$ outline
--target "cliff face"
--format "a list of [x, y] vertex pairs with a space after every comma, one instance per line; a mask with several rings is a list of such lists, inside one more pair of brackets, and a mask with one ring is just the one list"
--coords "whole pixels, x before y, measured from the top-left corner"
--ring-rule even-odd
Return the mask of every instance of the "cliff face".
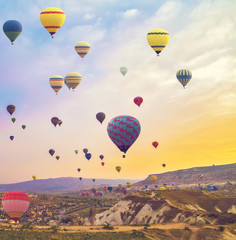
[[[203, 194], [205, 193], [198, 192], [197, 200], [191, 202], [191, 196], [190, 198], [186, 196], [186, 202], [184, 198], [178, 201], [178, 197], [176, 198], [170, 196], [169, 198], [153, 196], [154, 197], [146, 197], [134, 195], [132, 196], [128, 196], [106, 211], [96, 215], [94, 225], [100, 225], [108, 223], [112, 225], [128, 225], [151, 224], [176, 222], [197, 223], [206, 224], [236, 222], [236, 198], [224, 198], [223, 196], [216, 199], [214, 197]], [[196, 197], [196, 192], [190, 191], [184, 191], [184, 195], [193, 194], [192, 198]], [[183, 192], [180, 190], [175, 192], [174, 194], [183, 196]], [[85, 224], [90, 225], [89, 220]]]

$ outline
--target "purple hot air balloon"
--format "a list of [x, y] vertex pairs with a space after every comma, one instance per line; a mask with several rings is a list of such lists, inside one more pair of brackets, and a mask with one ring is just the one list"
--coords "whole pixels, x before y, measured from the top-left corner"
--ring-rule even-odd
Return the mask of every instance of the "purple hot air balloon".
[[14, 105], [8, 105], [7, 108], [7, 110], [10, 114], [11, 115], [14, 113], [15, 109], [16, 109]]
[[[135, 118], [131, 116], [123, 115], [114, 118], [110, 120], [107, 127], [107, 131], [109, 136], [112, 141], [122, 152], [126, 153], [127, 151], [132, 145], [136, 140], [140, 134], [141, 128], [139, 121]], [[125, 157], [125, 155], [122, 156]]]
[[96, 114], [96, 117], [98, 121], [102, 124], [102, 123], [104, 120], [106, 116], [105, 113], [101, 112], [100, 112]]
[[88, 150], [87, 148], [84, 148], [83, 151], [85, 154], [89, 151]]
[[61, 120], [60, 121], [59, 119], [58, 124], [60, 127], [63, 122], [62, 120]]
[[102, 155], [99, 156], [102, 161], [104, 157], [103, 155]]
[[50, 149], [49, 152], [51, 156], [53, 156], [55, 152], [55, 150], [54, 149]]
[[81, 194], [83, 197], [86, 196], [86, 192], [81, 192]]
[[79, 168], [76, 170], [79, 172], [82, 170]]
[[90, 160], [92, 156], [92, 154], [90, 153], [86, 153], [85, 156], [87, 159], [88, 160]]
[[13, 141], [14, 137], [15, 136], [10, 136], [11, 141]]
[[60, 118], [55, 117], [51, 118], [52, 125], [53, 124], [56, 128], [56, 126], [60, 120], [58, 119]]

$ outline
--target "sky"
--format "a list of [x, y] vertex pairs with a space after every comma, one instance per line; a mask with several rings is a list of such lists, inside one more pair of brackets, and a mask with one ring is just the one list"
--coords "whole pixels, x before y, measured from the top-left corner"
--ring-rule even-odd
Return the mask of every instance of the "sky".
[[[181, 1], [155, 0], [126, 1], [110, 0], [88, 1], [74, 0], [55, 0], [52, 5], [46, 0], [2, 0], [0, 4], [1, 13], [0, 20], [2, 26], [6, 20], [14, 19], [20, 21], [24, 29], [13, 46], [2, 31], [0, 38], [1, 53], [0, 57], [1, 73], [0, 98], [0, 184], [31, 180], [34, 173], [39, 179], [63, 177], [106, 178], [144, 179], [150, 174], [200, 166], [208, 166], [234, 163], [236, 159], [236, 34], [236, 3], [230, 0]], [[118, 115], [130, 115], [138, 119], [141, 125], [141, 133], [136, 141], [127, 152], [126, 158], [122, 158], [122, 152], [111, 142], [106, 130], [109, 120]], [[50, 35], [42, 25], [39, 16], [41, 11], [48, 7], [58, 7], [64, 11], [66, 16], [65, 22], [52, 39]], [[78, 72], [83, 76], [80, 84], [73, 93], [64, 85], [57, 96], [49, 84], [49, 78], [54, 75], [66, 76], [70, 72]], [[147, 33], [154, 28], [164, 29], [170, 33], [170, 41], [158, 58], [145, 39]], [[189, 69], [192, 73], [192, 78], [184, 90], [176, 78], [176, 72], [180, 69]], [[80, 41], [90, 42], [91, 50], [82, 62], [73, 45]], [[51, 123], [51, 118], [56, 116], [63, 120], [61, 127], [54, 127]], [[96, 119], [96, 112], [104, 112], [107, 116], [102, 125]], [[12, 116], [5, 110], [8, 104], [14, 104], [17, 108]], [[135, 96], [141, 96], [144, 100], [140, 108], [133, 103]], [[93, 157], [89, 161], [84, 157], [83, 148], [88, 148]], [[119, 72], [120, 66], [126, 66], [129, 70], [125, 77]], [[104, 155], [105, 167], [101, 166], [100, 154]], [[56, 150], [55, 155], [51, 157], [48, 152], [52, 148]], [[153, 140], [160, 143], [156, 150], [152, 145]], [[115, 170], [115, 166], [122, 166], [119, 173]], [[16, 117], [16, 123], [11, 123], [11, 117]], [[12, 142], [8, 137], [12, 135], [16, 136]], [[55, 160], [55, 156], [60, 154], [60, 161]], [[27, 125], [25, 131], [21, 127], [22, 123]], [[75, 148], [79, 150], [78, 156], [74, 152]], [[81, 168], [81, 172], [77, 173], [77, 168]], [[161, 167], [164, 162], [166, 167]]]

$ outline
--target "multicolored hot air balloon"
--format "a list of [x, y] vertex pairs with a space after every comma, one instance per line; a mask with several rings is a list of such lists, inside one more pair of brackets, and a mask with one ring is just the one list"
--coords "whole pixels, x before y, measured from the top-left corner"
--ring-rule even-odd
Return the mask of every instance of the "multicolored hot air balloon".
[[190, 71], [186, 69], [182, 69], [178, 71], [177, 70], [176, 76], [178, 80], [183, 86], [184, 89], [185, 87], [190, 80], [191, 80], [192, 76], [192, 75], [191, 71]]
[[11, 121], [14, 123], [16, 120], [16, 118], [12, 118]]
[[142, 103], [143, 102], [143, 98], [139, 96], [137, 97], [135, 97], [134, 100], [133, 100], [136, 105], [140, 107], [140, 106]]
[[51, 156], [53, 156], [55, 152], [55, 150], [54, 149], [50, 149], [49, 152]]
[[101, 165], [104, 166], [106, 164], [103, 162], [101, 162]]
[[158, 148], [156, 147], [160, 144], [156, 141], [155, 141], [152, 143], [153, 147]]
[[59, 122], [60, 121], [58, 117], [55, 117], [51, 118], [51, 120], [52, 124], [56, 127]]
[[61, 9], [53, 7], [51, 7], [44, 9], [40, 14], [40, 20], [42, 24], [51, 35], [53, 39], [53, 36], [60, 28], [63, 24], [65, 20], [65, 14]]
[[53, 75], [51, 78], [50, 76], [49, 83], [52, 88], [56, 93], [57, 94], [64, 84], [64, 78], [62, 76], [58, 75]]
[[10, 140], [13, 141], [14, 140], [14, 136], [10, 136]]
[[87, 159], [88, 160], [90, 160], [92, 156], [92, 154], [90, 153], [86, 153], [85, 156]]
[[37, 176], [35, 175], [32, 176], [33, 180], [36, 180]]
[[56, 156], [56, 159], [59, 160], [60, 158], [60, 156]]
[[8, 114], [9, 112], [11, 116], [15, 111], [16, 107], [13, 105], [8, 105], [7, 108]]
[[83, 151], [85, 154], [88, 153], [88, 149], [86, 148], [84, 148]]
[[68, 87], [69, 91], [70, 89], [70, 88], [65, 79], [64, 80], [65, 85]]
[[128, 71], [128, 68], [124, 66], [122, 66], [121, 68], [120, 66], [120, 71], [123, 76], [125, 76]]
[[78, 154], [78, 150], [74, 150], [76, 154]]
[[101, 155], [98, 157], [102, 160], [105, 158], [103, 157], [105, 156]]
[[100, 112], [96, 114], [96, 118], [102, 125], [102, 123], [104, 120], [106, 116], [105, 113], [101, 112]]
[[121, 166], [116, 166], [117, 173], [118, 172], [120, 172], [121, 168]]
[[25, 129], [26, 127], [26, 125], [22, 125], [22, 129]]
[[150, 31], [149, 31], [147, 35], [147, 40], [150, 46], [157, 54], [159, 57], [159, 53], [165, 48], [169, 41], [169, 33], [166, 31], [162, 29], [154, 29]]
[[72, 88], [74, 90], [80, 83], [82, 81], [82, 77], [80, 73], [76, 72], [71, 72], [67, 74], [64, 81], [65, 81], [67, 85], [70, 88], [68, 89]]
[[151, 175], [150, 179], [154, 182], [157, 180], [157, 176], [155, 175]]
[[13, 43], [20, 34], [22, 31], [22, 25], [19, 21], [15, 20], [9, 20], [5, 22], [3, 26], [3, 30], [6, 36], [8, 37], [12, 44], [12, 45], [15, 43]]
[[4, 210], [10, 218], [16, 222], [21, 218], [28, 209], [29, 205], [29, 199], [28, 195], [22, 192], [8, 192], [3, 196], [2, 201], [3, 208]]
[[81, 41], [77, 43], [76, 42], [75, 49], [75, 50], [79, 55], [82, 59], [82, 61], [85, 56], [86, 56], [90, 49], [90, 44], [86, 42], [82, 41]]
[[[110, 138], [115, 145], [125, 154], [132, 145], [136, 140], [140, 134], [141, 128], [139, 121], [135, 118], [131, 116], [123, 115], [114, 118], [110, 120], [107, 127], [107, 131]], [[125, 155], [122, 156], [125, 157]]]
[[107, 190], [110, 192], [112, 192], [113, 188], [112, 186], [108, 186]]

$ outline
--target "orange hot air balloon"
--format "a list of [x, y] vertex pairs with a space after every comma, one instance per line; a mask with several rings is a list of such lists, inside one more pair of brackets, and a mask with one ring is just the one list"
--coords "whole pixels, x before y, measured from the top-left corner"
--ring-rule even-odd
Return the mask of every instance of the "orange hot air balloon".
[[3, 208], [4, 210], [10, 218], [16, 222], [19, 220], [28, 209], [29, 205], [29, 199], [28, 195], [22, 192], [8, 192], [3, 196], [2, 201]]
[[155, 141], [151, 144], [156, 148], [158, 148], [156, 147], [160, 144], [159, 143]]
[[53, 39], [53, 36], [60, 28], [63, 24], [65, 20], [65, 14], [61, 9], [53, 7], [51, 7], [44, 9], [40, 14], [40, 20], [42, 24], [51, 35]]

